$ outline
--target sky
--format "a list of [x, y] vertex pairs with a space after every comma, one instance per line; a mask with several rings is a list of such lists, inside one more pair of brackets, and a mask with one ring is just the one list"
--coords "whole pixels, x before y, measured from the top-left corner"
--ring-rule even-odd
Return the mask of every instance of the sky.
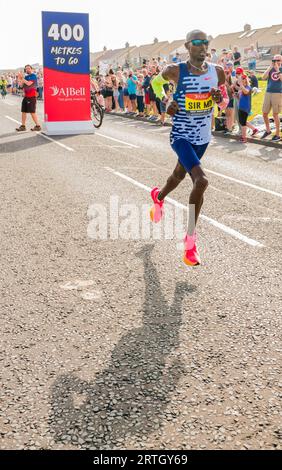
[[156, 36], [160, 41], [165, 40], [171, 41], [184, 38], [189, 30], [200, 29], [213, 36], [224, 33], [241, 31], [246, 23], [250, 24], [253, 29], [282, 23], [281, 6], [280, 0], [271, 0], [271, 8], [260, 7], [258, 2], [254, 2], [243, 0], [202, 0], [198, 2], [193, 2], [189, 0], [177, 0], [165, 2], [149, 0], [136, 1], [132, 0], [115, 1], [87, 0], [0, 0], [0, 69], [7, 68], [15, 68], [27, 63], [42, 63], [41, 16], [41, 11], [57, 11], [90, 13], [90, 52], [101, 51], [105, 45], [108, 49], [123, 48], [127, 40], [131, 46], [152, 43]]

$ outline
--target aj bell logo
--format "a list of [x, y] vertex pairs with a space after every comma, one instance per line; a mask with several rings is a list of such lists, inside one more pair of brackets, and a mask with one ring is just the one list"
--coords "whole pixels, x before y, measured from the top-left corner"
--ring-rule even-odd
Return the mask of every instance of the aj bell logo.
[[52, 96], [60, 96], [67, 97], [84, 96], [86, 95], [85, 88], [83, 87], [79, 88], [69, 87], [63, 88], [65, 87], [60, 88], [56, 86], [50, 86], [50, 88], [52, 91], [51, 97]]

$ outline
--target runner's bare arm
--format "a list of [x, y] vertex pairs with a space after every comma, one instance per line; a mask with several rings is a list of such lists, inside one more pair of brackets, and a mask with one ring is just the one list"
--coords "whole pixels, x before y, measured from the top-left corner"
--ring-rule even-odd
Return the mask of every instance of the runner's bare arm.
[[165, 80], [172, 81], [176, 84], [178, 83], [179, 77], [179, 66], [175, 64], [170, 64], [172, 65], [168, 65], [162, 72], [162, 75]]
[[[152, 82], [152, 86], [154, 91], [157, 96], [161, 99], [167, 100], [168, 99], [163, 89], [163, 85], [172, 81], [176, 84], [178, 83], [179, 75], [179, 65], [168, 65]], [[175, 115], [179, 109], [176, 101], [172, 101], [169, 105], [167, 109], [167, 113], [171, 116]]]
[[155, 94], [158, 98], [162, 100], [167, 98], [163, 88], [163, 85], [170, 82], [171, 81], [178, 82], [179, 71], [179, 67], [176, 65], [169, 65], [160, 73], [152, 80], [151, 84]]

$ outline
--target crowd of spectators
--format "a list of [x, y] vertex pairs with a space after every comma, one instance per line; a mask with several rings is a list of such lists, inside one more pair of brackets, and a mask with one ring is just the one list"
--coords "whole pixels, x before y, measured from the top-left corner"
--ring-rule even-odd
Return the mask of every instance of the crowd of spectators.
[[[113, 111], [127, 114], [157, 122], [161, 125], [165, 124], [166, 119], [170, 119], [166, 114], [166, 108], [162, 101], [155, 96], [151, 83], [152, 79], [162, 71], [167, 65], [167, 61], [159, 57], [143, 61], [142, 66], [132, 68], [127, 64], [113, 68], [110, 64], [106, 71], [100, 72], [99, 65], [91, 75], [91, 87], [96, 91], [98, 100], [108, 114]], [[249, 126], [253, 135], [258, 134], [258, 129], [253, 127], [249, 122], [248, 117], [252, 112], [252, 96], [260, 92], [258, 78], [256, 72], [256, 65], [259, 54], [252, 44], [243, 58], [236, 45], [232, 50], [223, 49], [219, 52], [212, 48], [207, 54], [205, 61], [222, 66], [225, 72], [229, 101], [228, 107], [223, 114], [219, 110], [215, 113], [216, 117], [212, 122], [216, 129], [216, 119], [224, 121], [224, 130], [226, 134], [233, 133], [235, 129], [240, 133], [242, 142], [246, 142], [246, 130]], [[280, 120], [279, 115], [282, 111], [282, 68], [281, 55], [275, 55], [272, 60], [271, 64], [263, 74], [261, 78], [268, 81], [262, 112], [266, 130], [260, 138], [265, 138], [271, 135], [269, 116], [272, 109], [275, 126], [275, 135], [271, 138], [276, 141], [281, 140], [280, 133]], [[2, 75], [0, 81], [0, 92], [3, 99], [8, 94], [21, 94], [21, 89], [18, 78], [18, 74], [13, 72]], [[37, 76], [37, 92], [39, 101], [43, 99], [43, 71], [39, 69], [35, 72]], [[166, 94], [172, 97], [174, 90], [174, 83], [166, 85]], [[173, 64], [181, 62], [180, 54], [176, 53], [172, 60]], [[242, 61], [247, 62], [247, 66], [243, 70]]]
[[[0, 92], [3, 99], [9, 94], [22, 96], [22, 90], [21, 83], [19, 79], [19, 72], [7, 72], [9, 73], [2, 74], [0, 78]], [[43, 73], [42, 68], [34, 71], [37, 77], [37, 85], [38, 83], [37, 91], [38, 97], [36, 98], [43, 101]]]
[[[119, 66], [115, 70], [110, 66], [105, 75], [100, 74], [99, 66], [92, 80], [92, 84], [98, 92], [100, 102], [108, 113], [113, 111], [141, 117], [146, 117], [151, 121], [155, 121], [164, 125], [166, 118], [166, 111], [162, 102], [155, 96], [151, 84], [152, 79], [163, 70], [167, 63], [158, 57], [151, 60], [144, 60], [142, 68], [138, 66], [135, 70]], [[217, 117], [213, 122], [214, 127], [217, 119], [224, 120], [224, 134], [231, 134], [235, 130], [240, 134], [242, 142], [246, 142], [247, 128], [251, 129], [253, 137], [260, 131], [250, 123], [248, 118], [252, 111], [252, 96], [261, 92], [256, 71], [256, 61], [259, 56], [254, 46], [250, 46], [246, 56], [242, 57], [237, 46], [232, 50], [223, 49], [219, 54], [215, 49], [211, 49], [206, 58], [207, 62], [222, 66], [225, 72], [226, 82], [229, 98], [229, 103], [225, 112], [217, 111]], [[280, 141], [280, 130], [279, 115], [282, 111], [282, 81], [281, 56], [277, 55], [273, 57], [271, 65], [263, 75], [263, 79], [267, 80], [267, 88], [262, 111], [266, 129], [260, 138], [264, 138], [271, 134], [268, 115], [272, 109], [277, 131], [271, 140]], [[172, 95], [174, 91], [174, 84], [170, 83], [165, 91], [168, 95]], [[180, 55], [176, 53], [171, 62], [177, 63], [181, 61]], [[243, 59], [248, 65], [244, 70], [241, 64]]]

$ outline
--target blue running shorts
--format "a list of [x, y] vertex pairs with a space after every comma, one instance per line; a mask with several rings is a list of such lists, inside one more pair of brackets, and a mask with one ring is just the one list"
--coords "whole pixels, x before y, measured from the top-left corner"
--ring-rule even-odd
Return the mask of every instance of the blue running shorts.
[[188, 173], [191, 173], [192, 167], [200, 165], [200, 161], [206, 150], [208, 146], [208, 143], [200, 145], [195, 145], [184, 139], [171, 139], [171, 145], [172, 149], [176, 152], [179, 161]]

